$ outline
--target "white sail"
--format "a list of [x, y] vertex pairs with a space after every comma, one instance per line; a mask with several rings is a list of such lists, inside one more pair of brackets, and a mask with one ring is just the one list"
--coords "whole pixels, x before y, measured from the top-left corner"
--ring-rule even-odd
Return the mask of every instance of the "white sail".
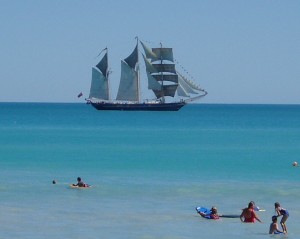
[[[145, 52], [146, 56], [147, 57], [143, 56], [145, 62], [148, 80], [148, 89], [152, 89], [157, 98], [163, 98], [166, 96], [174, 97], [176, 90], [178, 86], [178, 77], [176, 73], [175, 64], [168, 62], [173, 61], [173, 57], [172, 48], [152, 48], [152, 51], [148, 48], [141, 42]], [[146, 58], [146, 57], [150, 58], [151, 62]], [[170, 82], [166, 85], [165, 82]], [[153, 82], [156, 81], [156, 83]]]
[[175, 65], [175, 64], [159, 63], [152, 63], [152, 66], [157, 70], [155, 71], [164, 73], [165, 72], [172, 73], [176, 74]]
[[148, 89], [155, 90], [161, 90], [162, 86], [161, 85], [152, 75], [147, 72], [148, 82]]
[[177, 73], [181, 80], [181, 82], [185, 82], [186, 85], [191, 88], [198, 91], [204, 91], [203, 89], [198, 86], [193, 82], [190, 80], [189, 80], [183, 76], [183, 75], [178, 72]]
[[143, 48], [147, 58], [151, 59], [151, 62], [158, 61], [167, 60], [173, 62], [174, 62], [173, 56], [173, 52], [172, 48], [162, 48], [164, 47], [157, 48], [153, 48], [151, 49], [147, 47], [144, 43], [140, 41], [141, 44]]
[[206, 95], [208, 93], [193, 82], [187, 79], [179, 73], [177, 71], [178, 75], [178, 80], [179, 86], [178, 84], [177, 92], [178, 96], [187, 97], [189, 97], [189, 99], [184, 100], [187, 102], [195, 100], [200, 98]]
[[152, 74], [153, 77], [158, 81], [168, 81], [176, 83], [178, 83], [178, 75], [176, 74], [162, 74], [164, 75], [158, 74]]
[[[187, 83], [181, 75], [178, 75], [178, 81], [181, 88], [185, 90], [183, 91], [188, 94], [192, 93], [193, 94], [197, 94], [197, 92], [193, 90], [194, 89], [190, 86], [191, 85]], [[178, 95], [182, 96], [186, 96], [184, 95], [180, 95], [180, 92], [178, 92]]]
[[155, 54], [156, 58], [157, 59], [152, 59], [152, 61], [163, 60], [167, 60], [172, 62], [174, 61], [173, 56], [173, 52], [172, 48], [166, 48], [160, 47], [162, 48], [152, 48], [152, 52]]
[[152, 52], [152, 50], [145, 45], [141, 40], [140, 42], [143, 48], [147, 58], [150, 59], [151, 59], [151, 61], [161, 60]]
[[146, 68], [146, 72], [151, 74], [154, 73], [158, 73], [157, 69], [153, 66], [149, 60], [142, 54], [145, 64]]
[[186, 97], [190, 97], [190, 96], [180, 84], [179, 84], [177, 88], [177, 92], [178, 96]]
[[109, 93], [108, 69], [108, 59], [107, 48], [103, 49], [105, 50], [100, 51], [102, 52], [106, 50], [105, 54], [96, 66], [92, 68], [92, 78], [90, 90], [89, 99], [95, 98], [96, 99], [106, 100], [110, 100]]
[[121, 64], [121, 78], [117, 96], [116, 100], [131, 101], [137, 101], [139, 100], [138, 93], [138, 73], [132, 68], [124, 61], [122, 59]]
[[94, 98], [106, 100], [109, 100], [109, 96], [108, 91], [109, 93], [108, 84], [108, 79], [103, 75], [101, 71], [100, 71], [96, 68], [93, 67], [92, 70], [92, 80], [90, 90], [89, 98]]
[[118, 100], [125, 101], [133, 101], [138, 102], [139, 100], [139, 82], [138, 51], [138, 43], [132, 53], [128, 57], [123, 60], [121, 60], [121, 76], [120, 83], [116, 99]]

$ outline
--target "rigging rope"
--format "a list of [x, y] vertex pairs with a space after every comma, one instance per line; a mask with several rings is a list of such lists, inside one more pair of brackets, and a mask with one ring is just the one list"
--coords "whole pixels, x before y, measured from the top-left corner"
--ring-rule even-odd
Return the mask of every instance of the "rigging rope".
[[101, 51], [95, 58], [99, 57], [103, 51], [107, 50], [107, 47], [101, 50]]
[[[200, 88], [202, 88], [194, 82], [196, 81], [195, 79], [184, 67], [180, 64], [178, 60], [174, 58], [174, 62], [179, 66], [180, 66], [181, 69], [186, 73], [189, 78], [193, 80], [191, 83], [197, 87]], [[190, 80], [189, 80], [185, 77], [183, 75], [184, 78], [190, 82]]]

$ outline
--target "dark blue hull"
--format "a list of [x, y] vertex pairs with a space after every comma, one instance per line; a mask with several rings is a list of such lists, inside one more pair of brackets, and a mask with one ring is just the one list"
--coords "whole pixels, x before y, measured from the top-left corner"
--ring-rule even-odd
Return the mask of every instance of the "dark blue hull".
[[100, 103], [91, 102], [89, 103], [93, 105], [92, 106], [98, 110], [109, 110], [130, 111], [177, 111], [181, 108], [187, 103], [183, 102], [165, 103], [158, 103], [157, 104], [151, 103], [138, 103], [134, 104], [118, 103], [107, 103], [99, 102]]

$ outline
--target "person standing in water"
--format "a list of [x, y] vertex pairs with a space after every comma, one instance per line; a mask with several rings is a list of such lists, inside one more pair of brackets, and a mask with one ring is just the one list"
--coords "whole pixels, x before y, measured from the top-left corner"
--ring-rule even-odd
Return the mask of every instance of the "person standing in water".
[[287, 220], [289, 216], [289, 212], [285, 209], [280, 206], [280, 203], [277, 202], [273, 205], [275, 205], [275, 210], [278, 216], [282, 216], [282, 218], [280, 222], [280, 223], [282, 227], [283, 232], [287, 233], [286, 220]]
[[254, 223], [255, 221], [255, 219], [260, 222], [262, 221], [257, 217], [257, 216], [254, 210], [254, 206], [253, 202], [250, 202], [248, 205], [248, 207], [243, 209], [243, 210], [240, 216], [240, 220], [243, 222], [248, 223]]

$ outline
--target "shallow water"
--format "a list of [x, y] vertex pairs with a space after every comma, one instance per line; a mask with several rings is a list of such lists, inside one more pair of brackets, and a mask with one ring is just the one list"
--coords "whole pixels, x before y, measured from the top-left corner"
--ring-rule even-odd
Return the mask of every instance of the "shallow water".
[[[189, 105], [177, 112], [101, 112], [83, 104], [54, 104], [0, 103], [0, 179], [3, 183], [0, 187], [0, 222], [1, 226], [0, 238], [143, 238], [147, 239], [156, 238], [260, 238], [270, 237], [267, 232], [274, 210], [274, 202], [278, 201], [291, 212], [287, 224], [289, 231], [287, 238], [298, 238], [300, 231], [299, 224], [300, 208], [298, 204], [300, 167], [292, 167], [292, 162], [299, 160], [300, 146], [300, 106], [280, 105]], [[246, 206], [251, 199], [267, 211], [257, 213], [264, 223], [244, 224], [237, 219], [223, 219], [215, 221], [200, 218], [195, 211], [195, 207], [216, 205], [222, 214], [240, 214], [242, 208]], [[89, 189], [71, 189], [67, 186], [76, 181], [77, 176], [81, 176], [88, 183], [94, 186]], [[56, 185], [51, 184], [53, 179], [57, 181]]]

